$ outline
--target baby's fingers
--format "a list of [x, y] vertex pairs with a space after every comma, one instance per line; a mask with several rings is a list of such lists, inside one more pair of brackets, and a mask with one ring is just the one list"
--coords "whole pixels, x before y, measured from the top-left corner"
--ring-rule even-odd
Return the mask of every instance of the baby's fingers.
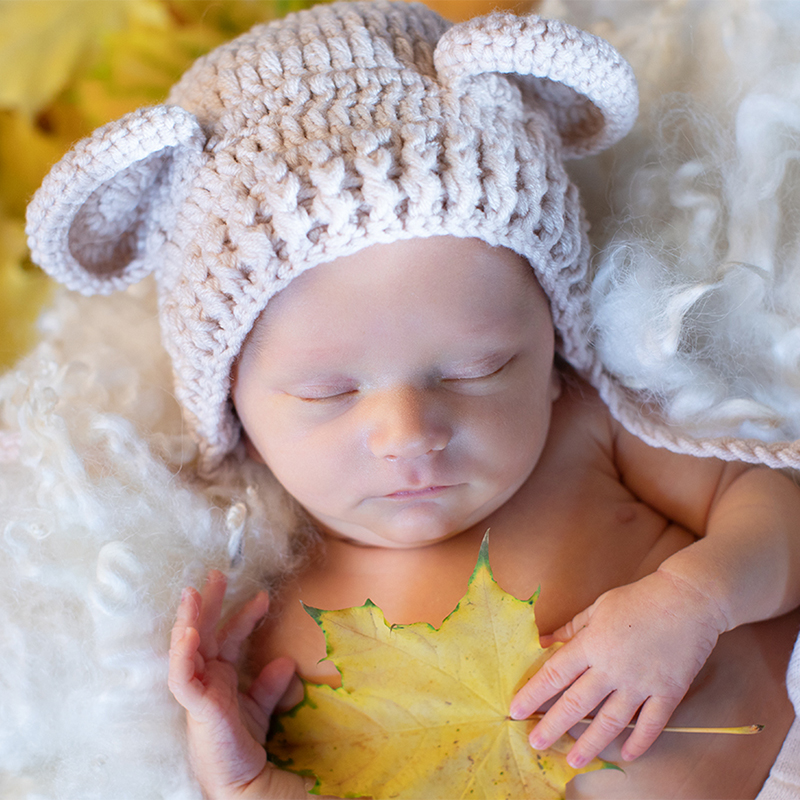
[[[530, 745], [536, 749], [545, 749], [551, 746], [572, 727], [592, 712], [609, 694], [610, 689], [607, 685], [592, 678], [591, 672], [587, 672], [569, 688], [545, 714], [529, 735]], [[601, 727], [595, 731], [586, 744], [591, 745], [594, 740], [598, 742], [605, 730]], [[636, 708], [634, 709], [621, 726], [616, 728], [609, 741], [614, 738], [630, 719]], [[616, 725], [616, 720], [611, 714], [610, 721]]]
[[617, 738], [630, 722], [639, 707], [640, 702], [630, 700], [618, 692], [610, 695], [596, 715], [584, 733], [580, 736], [568, 755], [567, 760], [574, 769], [580, 769], [585, 766], [612, 742]]
[[571, 620], [556, 630], [551, 634], [540, 636], [540, 645], [544, 648], [548, 648], [557, 642], [561, 642], [565, 643], [569, 641], [581, 630], [588, 625], [593, 607], [591, 607], [582, 611]]
[[190, 713], [197, 708], [203, 697], [204, 687], [198, 673], [203, 669], [203, 661], [198, 651], [199, 645], [199, 633], [193, 628], [185, 626], [179, 634], [174, 628], [169, 653], [169, 663], [168, 686], [176, 700]]
[[653, 744], [668, 723], [678, 703], [667, 698], [651, 697], [644, 704], [632, 733], [623, 745], [621, 753], [623, 760], [631, 761], [640, 756]]
[[225, 575], [217, 570], [210, 570], [201, 594], [202, 600], [196, 626], [200, 637], [200, 652], [205, 659], [209, 660], [217, 657], [219, 653], [219, 648], [216, 631], [220, 619], [227, 583]]
[[565, 648], [555, 653], [517, 693], [513, 699], [510, 708], [510, 718], [517, 720], [525, 719], [535, 712], [546, 702], [557, 695], [581, 676], [588, 666], [584, 658], [576, 658], [574, 649]]
[[258, 705], [267, 718], [271, 716], [291, 685], [295, 672], [295, 662], [289, 658], [283, 657], [275, 659], [267, 664], [250, 687], [249, 695]]
[[269, 607], [269, 594], [263, 590], [245, 604], [225, 625], [219, 637], [220, 649], [219, 655], [224, 660], [235, 664], [238, 660], [243, 642], [250, 636], [257, 624], [267, 612]]
[[[264, 785], [259, 787], [258, 798], [267, 796], [273, 800], [300, 800], [311, 797], [309, 793], [315, 784], [314, 779], [293, 774], [280, 769], [268, 767], [264, 774], [266, 780]], [[338, 800], [332, 797], [316, 795], [317, 800]]]
[[171, 633], [170, 648], [171, 650], [183, 637], [187, 628], [191, 627], [196, 628], [202, 602], [200, 595], [192, 587], [184, 588], [176, 614], [176, 619]]

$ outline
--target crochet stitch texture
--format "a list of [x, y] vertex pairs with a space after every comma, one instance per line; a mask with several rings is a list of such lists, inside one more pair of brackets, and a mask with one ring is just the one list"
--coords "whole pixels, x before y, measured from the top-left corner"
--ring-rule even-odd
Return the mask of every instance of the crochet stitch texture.
[[550, 301], [563, 356], [583, 373], [591, 371], [594, 357], [588, 345], [587, 279], [588, 247], [578, 193], [568, 179], [561, 160], [601, 149], [622, 136], [633, 123], [638, 102], [631, 69], [608, 43], [560, 22], [500, 13], [453, 27], [423, 5], [375, 0], [322, 5], [258, 27], [198, 60], [173, 89], [166, 105], [140, 111], [102, 128], [54, 168], [30, 207], [28, 228], [34, 259], [61, 281], [84, 293], [112, 291], [154, 269], [158, 278], [163, 339], [173, 361], [177, 394], [201, 446], [201, 471], [211, 472], [237, 443], [240, 432], [229, 400], [231, 367], [255, 321], [271, 297], [307, 269], [380, 242], [440, 235], [473, 237], [514, 250], [529, 260]]

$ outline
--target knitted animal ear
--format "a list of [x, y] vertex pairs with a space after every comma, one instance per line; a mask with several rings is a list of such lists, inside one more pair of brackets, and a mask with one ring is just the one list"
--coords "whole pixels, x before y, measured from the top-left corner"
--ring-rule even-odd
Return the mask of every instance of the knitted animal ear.
[[439, 40], [433, 57], [439, 79], [455, 87], [471, 76], [493, 72], [518, 76], [524, 91], [549, 110], [562, 139], [564, 157], [573, 158], [596, 153], [616, 142], [631, 129], [638, 111], [638, 91], [632, 68], [608, 42], [557, 20], [547, 20], [534, 16], [519, 17], [508, 13], [496, 13], [453, 26]]
[[84, 294], [108, 294], [136, 282], [153, 271], [154, 256], [174, 222], [175, 215], [202, 158], [205, 137], [194, 115], [177, 106], [162, 105], [136, 111], [98, 129], [94, 134], [78, 143], [49, 173], [27, 209], [27, 230], [33, 260], [58, 281]]

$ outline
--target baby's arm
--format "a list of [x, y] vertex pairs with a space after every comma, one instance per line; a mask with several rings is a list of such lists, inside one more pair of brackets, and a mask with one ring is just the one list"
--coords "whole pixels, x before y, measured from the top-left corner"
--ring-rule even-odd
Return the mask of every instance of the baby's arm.
[[622, 757], [628, 761], [639, 756], [654, 742], [710, 654], [720, 634], [743, 624], [777, 616], [800, 605], [800, 491], [788, 478], [772, 470], [679, 455], [649, 447], [623, 430], [615, 438], [617, 466], [623, 481], [640, 499], [697, 535], [699, 540], [665, 560], [656, 572], [635, 583], [607, 592], [551, 638], [567, 642], [514, 698], [511, 716], [524, 719], [562, 691], [566, 690], [530, 734], [535, 747], [548, 747], [566, 730], [602, 703], [593, 720], [571, 751], [568, 761], [579, 768], [612, 742], [641, 708], [634, 731], [622, 747]]
[[270, 717], [294, 676], [294, 663], [289, 659], [277, 659], [267, 664], [246, 694], [239, 692], [236, 665], [242, 644], [268, 609], [268, 595], [262, 591], [242, 607], [221, 630], [217, 630], [227, 581], [221, 573], [212, 571], [201, 594], [191, 588], [184, 591], [171, 637], [169, 676], [169, 688], [187, 713], [187, 728], [191, 762], [196, 776], [207, 796], [212, 800], [278, 798], [307, 798], [312, 782], [273, 767], [267, 763], [264, 747]]

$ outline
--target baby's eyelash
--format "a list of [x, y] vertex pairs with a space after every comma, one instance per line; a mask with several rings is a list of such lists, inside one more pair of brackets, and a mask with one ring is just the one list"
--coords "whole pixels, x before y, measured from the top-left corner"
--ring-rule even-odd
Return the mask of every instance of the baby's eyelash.
[[356, 394], [358, 390], [354, 389], [349, 390], [338, 391], [326, 394], [321, 394], [317, 396], [297, 394], [293, 395], [295, 398], [308, 403], [316, 403], [339, 400]]
[[504, 371], [509, 364], [515, 359], [511, 357], [495, 369], [486, 372], [480, 371], [476, 374], [472, 375], [470, 374], [446, 376], [442, 379], [445, 381], [457, 381], [480, 380], [494, 377]]

